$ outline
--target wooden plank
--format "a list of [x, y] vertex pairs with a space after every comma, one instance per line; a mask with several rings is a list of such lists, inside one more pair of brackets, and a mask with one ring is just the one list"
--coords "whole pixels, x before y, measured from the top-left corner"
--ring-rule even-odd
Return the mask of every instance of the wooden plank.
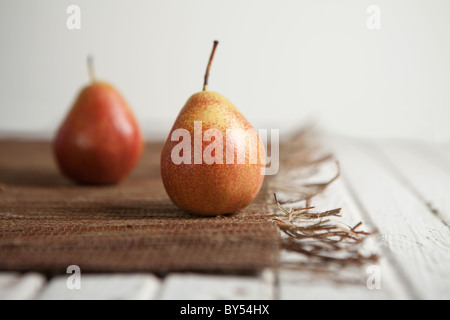
[[257, 276], [240, 276], [218, 275], [186, 274], [171, 274], [165, 279], [159, 298], [163, 300], [182, 300], [186, 299], [191, 300], [261, 300], [274, 299], [274, 283], [275, 279], [272, 271], [268, 270]]
[[150, 300], [155, 298], [160, 287], [160, 280], [152, 274], [114, 274], [112, 275], [107, 274], [103, 275], [81, 275], [81, 290], [68, 290], [67, 283], [68, 276], [60, 276], [51, 280], [49, 284], [38, 298], [40, 300]]
[[442, 155], [437, 146], [429, 145], [424, 145], [423, 143], [403, 142], [394, 142], [389, 142], [381, 143], [377, 144], [386, 156], [389, 162], [401, 173], [401, 177], [410, 187], [433, 211], [438, 216], [450, 227], [450, 162]]
[[384, 300], [389, 298], [384, 290], [369, 290], [364, 284], [353, 284], [347, 281], [342, 283], [338, 282], [336, 278], [322, 275], [320, 279], [314, 272], [302, 272], [286, 270], [280, 273], [279, 281], [281, 283], [279, 299], [284, 300]]
[[46, 283], [46, 279], [43, 275], [34, 273], [30, 273], [22, 275], [17, 273], [0, 273], [0, 300], [30, 300], [36, 298]]
[[[380, 271], [381, 288], [377, 289], [369, 288], [367, 282], [372, 273], [370, 265], [361, 267], [331, 268], [326, 272], [318, 272], [314, 270], [296, 270], [280, 269], [278, 281], [279, 299], [324, 299], [328, 300], [341, 299], [349, 300], [370, 299], [404, 299], [408, 298], [405, 286], [396, 276], [394, 268], [387, 259], [381, 256], [380, 262], [374, 266]], [[344, 184], [341, 178], [327, 188], [324, 193], [314, 198], [311, 204], [315, 207], [318, 212], [342, 207], [342, 217], [337, 220], [353, 226], [360, 222], [365, 220], [357, 205]], [[374, 237], [366, 239], [366, 244], [362, 249], [365, 254], [377, 253], [383, 255]], [[321, 179], [320, 173], [313, 178], [317, 182], [326, 181], [335, 174], [336, 167], [333, 163], [320, 172], [326, 172]], [[283, 253], [281, 262], [301, 261], [301, 256], [291, 253]], [[362, 227], [368, 231], [373, 230], [373, 226], [368, 223]]]
[[431, 299], [450, 299], [450, 267], [450, 229], [442, 223], [418, 197], [390, 166], [386, 164], [383, 155], [371, 144], [366, 141], [361, 141], [341, 139], [331, 139], [335, 152], [340, 160], [341, 164], [349, 190], [355, 195], [364, 214], [380, 232], [378, 240], [383, 249], [386, 256], [395, 267], [398, 275], [407, 286], [412, 298]]

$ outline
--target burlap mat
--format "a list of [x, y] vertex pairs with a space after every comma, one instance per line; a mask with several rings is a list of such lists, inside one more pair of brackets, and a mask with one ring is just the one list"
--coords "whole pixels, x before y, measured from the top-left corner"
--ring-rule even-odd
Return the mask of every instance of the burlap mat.
[[250, 272], [277, 265], [280, 243], [278, 228], [266, 217], [269, 212], [265, 202], [273, 198], [266, 186], [252, 205], [238, 215], [213, 218], [199, 218], [188, 215], [178, 210], [170, 201], [164, 190], [160, 176], [159, 161], [162, 143], [155, 143], [147, 145], [140, 165], [126, 181], [115, 187], [88, 187], [74, 185], [59, 174], [53, 159], [50, 145], [46, 143], [4, 142], [0, 143], [0, 270], [31, 270], [47, 272], [64, 272], [69, 265], [79, 265], [83, 271], [105, 272], [170, 271], [197, 271]]

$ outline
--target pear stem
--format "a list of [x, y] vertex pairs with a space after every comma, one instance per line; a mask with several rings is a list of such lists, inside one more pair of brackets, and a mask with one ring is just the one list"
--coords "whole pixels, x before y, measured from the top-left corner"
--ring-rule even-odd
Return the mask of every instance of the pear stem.
[[95, 72], [94, 67], [93, 57], [92, 56], [88, 56], [87, 59], [87, 63], [89, 76], [91, 80], [92, 84], [93, 83], [97, 81]]
[[211, 65], [215, 54], [216, 49], [219, 43], [217, 40], [213, 42], [214, 43], [211, 55], [210, 56], [210, 57], [206, 71], [204, 81], [203, 91], [207, 91], [208, 89], [208, 82]]

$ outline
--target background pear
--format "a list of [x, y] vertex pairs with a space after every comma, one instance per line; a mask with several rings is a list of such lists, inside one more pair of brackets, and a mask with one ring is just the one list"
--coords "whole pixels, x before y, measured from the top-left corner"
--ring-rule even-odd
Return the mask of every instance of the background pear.
[[87, 184], [113, 184], [117, 183], [126, 177], [139, 161], [143, 147], [143, 139], [137, 123], [127, 103], [117, 90], [108, 83], [95, 81], [91, 59], [89, 59], [89, 67], [92, 83], [82, 90], [66, 119], [57, 133], [54, 143], [54, 151], [58, 165], [63, 174], [77, 182]]
[[[260, 139], [256, 135], [256, 162], [250, 161], [247, 151], [245, 164], [238, 164], [236, 159], [235, 164], [226, 164], [227, 142], [226, 137], [228, 129], [242, 129], [241, 134], [236, 134], [230, 137], [234, 144], [242, 142], [248, 146], [249, 136], [245, 134], [248, 129], [256, 133], [253, 127], [228, 99], [218, 93], [208, 91], [208, 80], [210, 67], [218, 43], [216, 40], [206, 72], [203, 91], [193, 95], [187, 102], [176, 120], [162, 151], [161, 160], [161, 172], [164, 185], [169, 196], [176, 205], [183, 210], [198, 215], [211, 216], [235, 213], [248, 206], [254, 199], [258, 193], [264, 180], [265, 154], [264, 147]], [[223, 139], [219, 141], [203, 139], [201, 153], [214, 141], [218, 144], [217, 150], [222, 150], [223, 156], [223, 164], [214, 163], [209, 165], [203, 161], [201, 164], [195, 164], [195, 156], [194, 135], [194, 124], [197, 120], [202, 122], [202, 136], [209, 130], [222, 133]], [[172, 151], [181, 142], [172, 140], [172, 133], [178, 129], [186, 129], [191, 135], [191, 163], [174, 164], [172, 157]]]

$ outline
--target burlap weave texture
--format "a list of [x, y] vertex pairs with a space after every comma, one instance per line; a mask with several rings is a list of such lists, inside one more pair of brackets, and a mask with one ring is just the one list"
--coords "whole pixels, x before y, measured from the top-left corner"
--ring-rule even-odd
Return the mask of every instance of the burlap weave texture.
[[82, 270], [96, 272], [197, 271], [250, 272], [277, 265], [280, 246], [278, 228], [266, 217], [269, 212], [266, 202], [272, 197], [266, 185], [250, 207], [237, 215], [212, 218], [200, 218], [183, 213], [172, 204], [164, 190], [160, 176], [159, 159], [162, 143], [151, 143], [147, 145], [140, 164], [128, 179], [117, 186], [97, 187], [75, 185], [60, 175], [52, 157], [51, 145], [47, 143], [2, 141], [0, 145], [0, 270], [30, 270], [52, 272], [64, 272], [69, 265], [79, 265]]

